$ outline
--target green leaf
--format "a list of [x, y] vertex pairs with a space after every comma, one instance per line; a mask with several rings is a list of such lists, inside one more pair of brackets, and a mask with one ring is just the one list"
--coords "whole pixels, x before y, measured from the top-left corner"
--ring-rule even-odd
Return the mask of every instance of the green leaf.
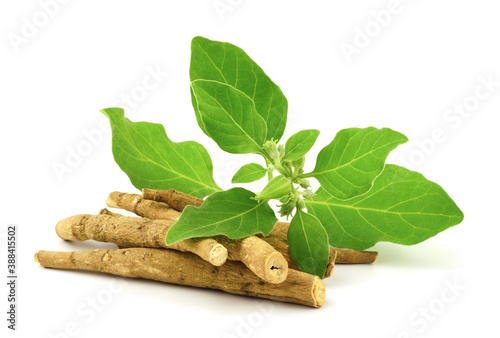
[[386, 159], [390, 152], [399, 145], [409, 141], [405, 136], [389, 128], [377, 129], [373, 127], [363, 129], [357, 128], [344, 129], [338, 132], [333, 141], [319, 152], [316, 165], [312, 173], [306, 174], [301, 177], [315, 177], [320, 183], [322, 187], [332, 195], [340, 199], [346, 199], [366, 193], [372, 186], [374, 179], [383, 171]]
[[108, 108], [101, 111], [109, 118], [112, 131], [112, 150], [115, 161], [128, 176], [135, 187], [139, 189], [147, 188], [154, 189], [177, 189], [200, 198], [220, 190], [213, 178], [213, 168], [209, 154], [202, 145], [193, 141], [177, 143], [173, 142], [168, 138], [162, 125], [144, 122], [132, 122], [124, 116], [124, 110], [120, 108]]
[[254, 104], [250, 98], [240, 91], [228, 85], [213, 81], [199, 80], [191, 81], [191, 87], [195, 102], [198, 109], [200, 118], [205, 128], [205, 133], [209, 136], [225, 151], [236, 154], [247, 153], [260, 153], [266, 137], [266, 123], [262, 117], [256, 112]]
[[293, 161], [299, 159], [305, 155], [311, 148], [314, 144], [320, 132], [317, 130], [311, 129], [309, 130], [303, 130], [296, 133], [290, 137], [287, 141], [285, 145], [285, 154], [284, 159]]
[[363, 250], [372, 246], [379, 241], [385, 241], [407, 245], [419, 243], [454, 225], [460, 223], [464, 217], [462, 212], [444, 190], [437, 184], [426, 179], [423, 175], [395, 165], [387, 164], [382, 174], [376, 179], [372, 188], [368, 193], [348, 200], [341, 200], [334, 197], [324, 189], [320, 188], [312, 200], [306, 201], [307, 210], [319, 219], [327, 231], [331, 246]]
[[292, 184], [290, 179], [284, 176], [280, 175], [270, 180], [261, 192], [255, 196], [255, 200], [262, 200], [279, 199], [285, 196], [288, 196], [292, 191]]
[[253, 182], [262, 178], [267, 174], [267, 170], [260, 165], [256, 163], [251, 163], [243, 166], [236, 172], [232, 178], [232, 183], [248, 183]]
[[[266, 140], [279, 140], [283, 134], [286, 124], [288, 103], [281, 90], [247, 54], [240, 48], [231, 44], [207, 39], [202, 37], [196, 37], [192, 40], [191, 49], [190, 80], [194, 81], [200, 79], [217, 81], [238, 89], [254, 102], [255, 109], [267, 124], [267, 133]], [[207, 133], [205, 127], [201, 121], [200, 113], [197, 106], [193, 104], [197, 117], [198, 123], [203, 131]]]
[[166, 243], [169, 245], [182, 240], [190, 238], [220, 235], [224, 235], [232, 239], [238, 239], [259, 233], [267, 236], [273, 228], [277, 220], [274, 212], [265, 201], [258, 202], [251, 198], [256, 196], [251, 192], [242, 188], [233, 188], [229, 190], [217, 192], [207, 197], [200, 207], [187, 206], [182, 213], [180, 218], [170, 229], [167, 234]]
[[329, 258], [329, 252], [328, 235], [321, 223], [316, 217], [298, 209], [290, 223], [287, 234], [287, 239], [289, 246], [289, 250], [292, 257], [299, 267], [301, 271], [309, 273], [323, 278], [325, 273]]

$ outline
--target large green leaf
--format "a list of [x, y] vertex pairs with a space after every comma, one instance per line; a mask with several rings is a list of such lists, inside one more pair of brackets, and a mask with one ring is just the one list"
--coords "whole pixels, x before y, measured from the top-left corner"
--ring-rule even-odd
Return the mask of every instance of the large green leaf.
[[372, 246], [379, 241], [385, 241], [407, 245], [419, 243], [454, 225], [460, 223], [463, 219], [463, 213], [445, 191], [437, 184], [428, 180], [422, 174], [394, 165], [387, 164], [382, 174], [376, 179], [372, 188], [368, 193], [348, 200], [341, 200], [334, 197], [324, 189], [320, 188], [313, 199], [306, 202], [307, 209], [319, 219], [327, 231], [331, 246], [363, 250]]
[[287, 239], [289, 246], [289, 250], [292, 257], [299, 267], [300, 270], [323, 278], [325, 273], [329, 258], [329, 243], [327, 233], [321, 223], [316, 217], [297, 208], [297, 211], [290, 223], [287, 234]]
[[379, 129], [372, 127], [362, 129], [356, 128], [344, 129], [338, 132], [333, 141], [319, 152], [316, 165], [312, 173], [307, 174], [302, 177], [316, 177], [323, 188], [338, 199], [346, 199], [366, 193], [372, 186], [374, 179], [383, 171], [386, 159], [390, 152], [399, 145], [409, 141], [405, 136], [389, 128]]
[[267, 236], [273, 228], [277, 220], [274, 212], [265, 201], [258, 202], [251, 198], [256, 196], [251, 192], [242, 188], [233, 188], [229, 190], [217, 192], [207, 197], [200, 207], [187, 206], [182, 213], [180, 218], [167, 233], [166, 243], [170, 245], [178, 241], [190, 238], [220, 235], [224, 235], [232, 239], [238, 239], [259, 233]]
[[173, 142], [167, 137], [164, 127], [158, 124], [143, 122], [132, 122], [124, 116], [124, 110], [120, 108], [108, 108], [101, 111], [109, 118], [112, 130], [112, 148], [115, 161], [128, 176], [135, 187], [139, 189], [147, 188], [154, 189], [177, 189], [201, 198], [220, 190], [213, 178], [213, 168], [209, 154], [201, 144], [192, 141], [177, 143]]
[[[266, 140], [279, 140], [283, 134], [286, 124], [288, 103], [281, 90], [247, 54], [240, 48], [231, 44], [207, 39], [202, 37], [196, 37], [192, 39], [191, 50], [190, 81], [201, 80], [211, 80], [226, 84], [239, 90], [254, 102], [256, 111], [262, 116], [267, 125], [267, 133]], [[197, 117], [198, 123], [203, 131], [207, 133], [200, 116], [199, 109], [192, 100]]]
[[203, 80], [196, 80], [191, 82], [192, 91], [197, 108], [206, 133], [218, 144], [220, 148], [230, 153], [240, 154], [243, 153], [260, 153], [266, 137], [266, 123], [262, 117], [256, 112], [254, 104], [250, 98], [240, 91], [228, 85], [219, 82]]

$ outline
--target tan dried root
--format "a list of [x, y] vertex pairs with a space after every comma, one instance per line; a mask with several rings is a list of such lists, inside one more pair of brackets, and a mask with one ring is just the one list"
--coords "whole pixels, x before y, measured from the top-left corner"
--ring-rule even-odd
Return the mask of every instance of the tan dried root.
[[176, 210], [181, 211], [188, 205], [192, 205], [198, 207], [203, 203], [203, 199], [197, 198], [193, 196], [173, 189], [165, 190], [143, 189], [142, 192], [142, 196], [146, 199], [165, 203], [170, 206]]
[[[335, 263], [340, 264], [356, 264], [373, 263], [377, 258], [379, 252], [373, 251], [362, 251], [349, 249], [335, 248], [330, 248], [330, 251], [334, 250], [337, 252], [336, 259]], [[277, 238], [286, 240], [289, 223], [285, 222], [277, 222], [271, 233], [266, 237]]]
[[111, 208], [120, 208], [134, 213], [140, 216], [152, 219], [160, 219], [177, 221], [180, 216], [180, 213], [165, 203], [157, 202], [148, 199], [144, 199], [141, 195], [116, 192], [112, 192], [108, 197], [106, 201], [107, 206]]
[[[282, 283], [286, 278], [288, 269], [288, 265], [283, 255], [266, 242], [255, 236], [249, 236], [240, 240], [231, 240], [223, 236], [217, 236], [214, 238], [228, 249], [228, 259], [243, 262], [247, 267], [263, 280], [272, 283]], [[177, 221], [182, 213], [166, 206], [170, 210], [167, 212], [162, 211], [162, 207], [158, 206], [165, 204], [144, 199], [139, 195], [116, 192], [112, 192], [107, 199], [107, 205], [110, 207], [120, 207], [126, 210], [134, 212], [141, 216], [151, 219], [159, 219], [173, 221]], [[180, 192], [174, 191], [179, 196], [191, 196]], [[189, 200], [189, 197], [182, 200], [185, 201]], [[147, 189], [142, 190], [147, 192]], [[163, 192], [157, 190], [156, 192]]]
[[227, 252], [226, 248], [214, 240], [196, 239], [184, 240], [169, 246], [166, 245], [165, 238], [168, 231], [175, 222], [170, 220], [152, 220], [144, 218], [123, 216], [107, 211], [101, 211], [101, 215], [76, 215], [57, 222], [56, 231], [59, 237], [65, 240], [82, 241], [91, 239], [101, 242], [109, 242], [125, 247], [136, 247], [167, 248], [194, 253], [214, 265], [218, 266], [224, 264], [227, 258]]
[[[167, 220], [176, 221], [180, 218], [180, 213], [166, 204], [145, 199], [140, 195], [136, 194], [130, 194], [118, 192], [112, 192], [108, 197], [106, 201], [107, 206], [113, 208], [120, 208], [134, 213], [140, 216], [155, 220]], [[201, 238], [199, 239], [194, 239], [186, 241], [189, 243], [196, 243], [196, 247], [201, 248], [208, 249], [215, 247], [218, 254], [223, 254], [222, 250], [226, 252], [225, 256], [227, 257], [227, 250], [213, 238]]]
[[216, 267], [189, 253], [183, 253], [172, 250], [136, 248], [128, 249], [80, 251], [74, 252], [62, 252], [40, 251], [35, 255], [35, 261], [48, 268], [85, 270], [98, 271], [126, 277], [150, 279], [168, 283], [221, 290], [230, 293], [299, 304], [314, 307], [319, 307], [323, 305], [325, 300], [325, 286], [320, 278], [306, 273], [290, 269], [287, 278], [283, 283], [277, 284], [264, 282], [239, 262], [229, 261], [220, 267]]
[[232, 240], [223, 236], [215, 236], [216, 239], [228, 249], [228, 257], [230, 260], [243, 262], [249, 269], [262, 279], [271, 283], [280, 283], [286, 280], [289, 269], [288, 263], [284, 256], [272, 246], [259, 238], [255, 236], [249, 236], [240, 240]]
[[344, 249], [334, 248], [335, 251], [337, 251], [337, 262], [343, 264], [361, 264], [368, 263], [366, 264], [372, 263], [376, 260], [378, 256], [378, 252], [374, 251], [361, 251], [348, 249]]

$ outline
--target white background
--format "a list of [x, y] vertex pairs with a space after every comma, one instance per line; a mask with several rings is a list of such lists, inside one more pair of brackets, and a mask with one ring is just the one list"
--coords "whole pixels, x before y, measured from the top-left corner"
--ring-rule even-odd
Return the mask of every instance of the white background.
[[[212, 1], [71, 1], [48, 9], [52, 16], [45, 15], [39, 1], [2, 2], [0, 6], [1, 37], [0, 88], [1, 209], [0, 222], [2, 227], [0, 272], [6, 277], [5, 230], [8, 223], [19, 225], [18, 332], [6, 330], [7, 292], [3, 276], [0, 291], [1, 337], [195, 336], [214, 337], [306, 336], [371, 337], [437, 337], [498, 336], [498, 258], [498, 134], [500, 99], [500, 25], [498, 4], [490, 0], [461, 1], [401, 0], [395, 8], [390, 1]], [[32, 259], [37, 250], [81, 250], [114, 246], [98, 243], [65, 243], [54, 234], [56, 221], [74, 214], [98, 212], [110, 191], [136, 191], [114, 162], [110, 150], [111, 136], [98, 130], [104, 118], [98, 109], [124, 104], [123, 95], [131, 96], [126, 115], [132, 119], [163, 123], [173, 141], [196, 140], [204, 144], [212, 156], [216, 181], [224, 188], [237, 168], [249, 160], [247, 155], [236, 156], [224, 153], [198, 129], [188, 93], [190, 41], [196, 35], [233, 43], [243, 48], [282, 89], [289, 101], [289, 120], [283, 140], [303, 128], [318, 128], [322, 133], [307, 159], [311, 170], [315, 156], [341, 128], [374, 126], [392, 128], [407, 135], [411, 141], [395, 150], [387, 162], [410, 166], [442, 185], [466, 215], [464, 222], [419, 245], [408, 247], [378, 243], [379, 260], [371, 266], [337, 266], [331, 279], [325, 280], [327, 290], [325, 306], [315, 309], [148, 281], [115, 278], [101, 274], [50, 270], [39, 267]], [[393, 12], [382, 28], [372, 14], [392, 8]], [[162, 74], [147, 90], [140, 87], [152, 69]], [[341, 50], [349, 44], [357, 51], [348, 58]], [[489, 79], [497, 84], [487, 92], [481, 83]], [[53, 166], [67, 166], [67, 172], [57, 173]], [[371, 36], [364, 39], [359, 31], [368, 29]], [[97, 298], [97, 311], [87, 304]], [[80, 160], [68, 154], [80, 151]], [[216, 10], [215, 5], [226, 6], [223, 12]], [[88, 134], [94, 143], [89, 150]], [[463, 116], [457, 111], [465, 104]]]

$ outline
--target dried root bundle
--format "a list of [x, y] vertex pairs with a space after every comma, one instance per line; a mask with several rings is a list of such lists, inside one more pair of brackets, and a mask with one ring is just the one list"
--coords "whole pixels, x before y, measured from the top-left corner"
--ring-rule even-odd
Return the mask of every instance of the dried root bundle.
[[[46, 268], [98, 271], [125, 277], [150, 279], [168, 283], [220, 290], [230, 293], [318, 307], [323, 306], [325, 299], [325, 287], [321, 278], [299, 271], [289, 251], [287, 236], [289, 223], [278, 221], [269, 236], [251, 236], [238, 240], [232, 240], [224, 236], [215, 236], [211, 238], [197, 238], [180, 241], [172, 245], [166, 245], [165, 238], [170, 228], [179, 220], [181, 213], [187, 205], [202, 206], [203, 200], [175, 190], [160, 190], [144, 189], [142, 195], [112, 192], [105, 201], [108, 207], [124, 209], [141, 217], [129, 217], [103, 209], [96, 215], [76, 215], [57, 222], [56, 233], [64, 240], [79, 241], [92, 240], [117, 244], [120, 249], [64, 252], [39, 251], [34, 259]], [[336, 263], [372, 263], [377, 257], [377, 252], [330, 248], [330, 256], [324, 278], [330, 277]]]

